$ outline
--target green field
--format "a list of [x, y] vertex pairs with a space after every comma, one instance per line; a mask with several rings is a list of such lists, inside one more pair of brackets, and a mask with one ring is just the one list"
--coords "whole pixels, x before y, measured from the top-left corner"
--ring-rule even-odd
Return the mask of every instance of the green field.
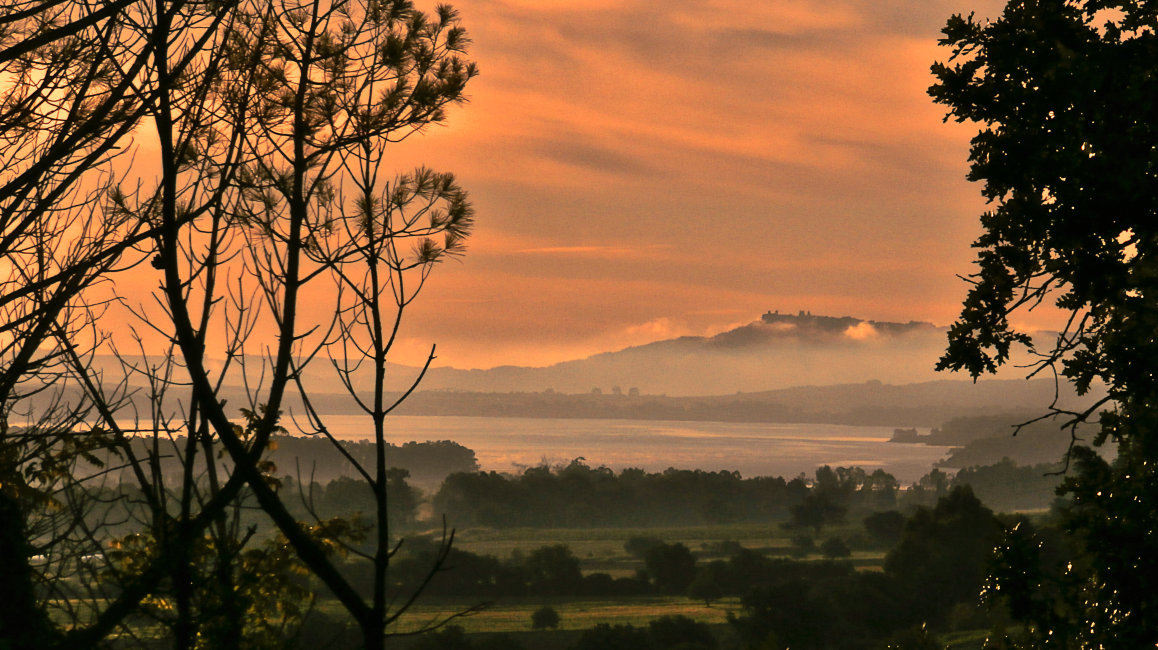
[[[394, 624], [393, 632], [401, 635], [392, 645], [403, 650], [418, 642], [418, 636], [405, 636], [431, 626], [446, 624], [460, 626], [469, 635], [508, 635], [531, 650], [565, 650], [575, 644], [582, 632], [601, 624], [647, 627], [652, 620], [668, 616], [683, 616], [708, 625], [720, 639], [734, 634], [728, 620], [729, 614], [742, 615], [739, 597], [719, 598], [710, 605], [684, 596], [639, 595], [598, 597], [535, 596], [507, 597], [486, 603], [479, 599], [424, 596]], [[583, 574], [607, 573], [615, 577], [632, 576], [645, 565], [625, 550], [625, 542], [633, 537], [648, 537], [686, 545], [696, 556], [699, 564], [728, 558], [737, 545], [772, 556], [784, 556], [807, 561], [824, 559], [817, 551], [801, 556], [791, 539], [801, 531], [783, 529], [779, 524], [731, 524], [667, 528], [513, 529], [470, 528], [456, 533], [454, 547], [467, 551], [507, 559], [527, 554], [546, 545], [566, 544], [579, 559]], [[838, 536], [854, 549], [848, 560], [862, 570], [880, 570], [885, 552], [867, 545], [861, 525], [848, 523], [823, 529], [816, 541]], [[982, 647], [984, 632], [958, 632], [941, 638], [951, 650], [976, 650]], [[533, 630], [532, 614], [544, 605], [554, 608], [561, 618], [557, 630]], [[349, 619], [336, 600], [324, 598], [314, 602], [318, 612], [336, 622]], [[136, 633], [150, 636], [148, 626], [138, 628]], [[479, 609], [467, 615], [458, 615], [473, 608]]]
[[[681, 615], [705, 623], [725, 623], [728, 611], [738, 611], [739, 598], [724, 599], [707, 607], [701, 602], [682, 597], [641, 596], [600, 599], [534, 598], [505, 599], [492, 604], [479, 613], [455, 619], [454, 624], [460, 626], [469, 633], [496, 632], [518, 632], [531, 630], [531, 614], [542, 606], [550, 606], [560, 614], [560, 630], [585, 630], [601, 623], [646, 626], [650, 621], [660, 617]], [[401, 619], [398, 631], [409, 631], [459, 610], [472, 603], [443, 601], [439, 602], [421, 602]]]
[[[821, 559], [819, 552], [814, 552], [803, 557], [797, 556], [791, 538], [796, 532], [783, 529], [777, 524], [731, 524], [662, 528], [637, 528], [549, 529], [515, 528], [507, 529], [473, 528], [457, 532], [454, 547], [474, 553], [492, 555], [504, 560], [518, 553], [525, 554], [543, 546], [565, 543], [581, 561], [584, 573], [604, 572], [616, 577], [630, 576], [643, 566], [642, 562], [625, 551], [623, 544], [632, 537], [655, 537], [667, 543], [683, 543], [703, 562], [726, 558], [728, 554], [715, 551], [722, 542], [729, 541], [770, 556], [795, 557], [799, 559]], [[884, 556], [884, 550], [877, 548], [865, 548], [863, 527], [858, 524], [846, 524], [827, 528], [817, 538], [817, 542], [828, 537], [838, 537], [846, 541], [853, 550], [853, 555], [848, 559], [860, 568], [867, 569], [879, 568]]]
[[[490, 555], [506, 559], [549, 545], [566, 544], [581, 561], [581, 569], [586, 574], [601, 572], [617, 577], [631, 576], [645, 565], [625, 550], [624, 543], [632, 537], [653, 537], [668, 543], [682, 543], [692, 550], [700, 563], [726, 559], [728, 554], [721, 551], [721, 542], [732, 542], [768, 555], [820, 560], [822, 556], [815, 552], [802, 557], [795, 554], [791, 537], [799, 532], [786, 530], [777, 524], [764, 523], [655, 528], [634, 528], [550, 529], [516, 528], [508, 529], [472, 528], [456, 532], [454, 547], [473, 553]], [[531, 632], [531, 613], [545, 605], [553, 607], [561, 616], [560, 630], [584, 630], [600, 623], [646, 626], [650, 621], [660, 617], [682, 615], [707, 624], [725, 625], [729, 611], [739, 614], [739, 598], [728, 598], [715, 602], [710, 606], [683, 596], [658, 596], [650, 595], [607, 598], [526, 597], [501, 599], [480, 612], [453, 620], [469, 633], [506, 633]], [[855, 548], [849, 560], [863, 570], [879, 570], [884, 556], [884, 550], [858, 547], [864, 535], [860, 524], [846, 524], [825, 529], [816, 540], [839, 536]], [[479, 603], [424, 598], [401, 620], [399, 630], [411, 630]]]

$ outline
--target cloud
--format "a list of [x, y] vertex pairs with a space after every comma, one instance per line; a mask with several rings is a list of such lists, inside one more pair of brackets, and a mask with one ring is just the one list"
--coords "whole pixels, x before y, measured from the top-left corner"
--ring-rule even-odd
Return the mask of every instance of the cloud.
[[863, 25], [864, 19], [855, 6], [841, 6], [841, 2], [819, 2], [815, 0], [779, 0], [775, 2], [746, 2], [742, 0], [709, 0], [702, 2], [687, 3], [672, 13], [672, 24], [688, 30], [699, 31], [706, 30], [711, 32], [732, 30], [736, 25], [759, 26], [760, 31], [786, 35], [796, 35], [808, 33], [828, 33], [858, 28]]
[[557, 254], [608, 257], [632, 255], [635, 251], [630, 248], [622, 247], [592, 245], [590, 246], [551, 246], [535, 248], [520, 249], [512, 252], [522, 254]]
[[625, 175], [650, 175], [656, 172], [654, 167], [645, 160], [623, 152], [621, 146], [617, 147], [609, 144], [587, 144], [582, 137], [572, 140], [543, 140], [535, 149], [542, 155], [566, 165], [585, 168], [595, 172], [601, 172], [621, 177]]
[[863, 341], [877, 338], [880, 334], [870, 322], [863, 321], [856, 325], [848, 327], [843, 334], [848, 338], [859, 341]]
[[688, 335], [691, 333], [686, 324], [678, 323], [667, 317], [660, 317], [643, 323], [627, 327], [623, 331], [624, 337], [641, 342], [648, 342]]
[[964, 179], [971, 126], [941, 123], [945, 111], [928, 100], [929, 64], [948, 55], [936, 47], [940, 27], [951, 13], [977, 7], [981, 16], [1001, 8], [997, 0], [857, 3], [850, 0], [683, 0], [669, 4], [631, 0], [482, 0], [460, 7], [483, 74], [468, 87], [471, 104], [452, 110], [448, 124], [404, 143], [392, 154], [402, 167], [420, 163], [455, 172], [476, 202], [479, 223], [463, 262], [439, 267], [416, 307], [416, 331], [447, 344], [446, 351], [478, 365], [591, 351], [668, 327], [699, 333], [726, 316], [707, 313], [715, 309], [740, 310], [725, 318], [733, 323], [776, 306], [881, 319], [945, 321], [957, 312], [965, 289], [953, 275], [968, 272], [983, 202]]

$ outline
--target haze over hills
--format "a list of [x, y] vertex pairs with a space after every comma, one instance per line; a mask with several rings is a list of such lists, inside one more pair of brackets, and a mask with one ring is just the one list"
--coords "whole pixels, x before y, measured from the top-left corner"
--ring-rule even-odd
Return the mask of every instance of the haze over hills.
[[[946, 380], [964, 380], [968, 377], [934, 372], [934, 365], [946, 346], [946, 329], [922, 322], [895, 323], [801, 313], [784, 315], [773, 311], [746, 325], [706, 337], [688, 336], [665, 340], [542, 367], [503, 366], [487, 369], [430, 368], [420, 385], [421, 391], [461, 391], [493, 393], [550, 391], [571, 394], [620, 391], [673, 396], [702, 396], [769, 391], [804, 386], [824, 386], [875, 381], [893, 385]], [[323, 357], [316, 360], [302, 372], [303, 384], [316, 390], [341, 391], [329, 361]], [[421, 371], [417, 368], [391, 364], [387, 377], [389, 391], [406, 390]], [[363, 391], [372, 386], [372, 373], [365, 365], [353, 378], [354, 385]], [[1025, 370], [1008, 366], [998, 378], [1023, 379]], [[251, 362], [250, 386], [260, 380], [261, 363]], [[225, 380], [226, 389], [242, 383], [236, 370]], [[107, 357], [97, 360], [98, 367], [111, 368], [115, 361]]]
[[[586, 418], [726, 422], [817, 423], [869, 426], [934, 427], [950, 419], [982, 415], [999, 416], [1010, 425], [1042, 415], [1056, 393], [1052, 380], [990, 380], [974, 383], [960, 379], [897, 385], [876, 382], [804, 387], [714, 396], [603, 395], [532, 392], [505, 392], [418, 391], [397, 409], [399, 415], [440, 415], [545, 418]], [[1094, 400], [1078, 396], [1067, 386], [1061, 387], [1058, 407], [1072, 409], [1088, 406]], [[340, 412], [342, 401], [326, 403], [315, 400], [316, 407]]]
[[[756, 321], [709, 337], [680, 337], [539, 368], [507, 366], [483, 370], [430, 368], [417, 391], [398, 409], [397, 414], [559, 418], [594, 418], [766, 422], [817, 422], [932, 427], [952, 417], [980, 414], [1017, 413], [1028, 417], [1042, 413], [1056, 390], [1052, 380], [1024, 381], [1025, 370], [1013, 367], [996, 379], [986, 378], [975, 384], [966, 376], [936, 373], [933, 368], [945, 345], [945, 329], [923, 322], [894, 323], [800, 313], [792, 315], [769, 312]], [[329, 360], [320, 357], [303, 371], [303, 384], [312, 389], [311, 400], [320, 413], [356, 413], [351, 397], [342, 393]], [[400, 394], [421, 373], [418, 368], [391, 365], [387, 390]], [[240, 407], [249, 403], [237, 372], [230, 373], [218, 396]], [[373, 385], [368, 367], [355, 374], [353, 384], [363, 392]], [[1077, 398], [1068, 385], [1061, 385], [1063, 403], [1080, 406], [1089, 400]], [[261, 364], [249, 358], [251, 388], [259, 382]], [[291, 393], [284, 406], [287, 412], [300, 413], [300, 399]], [[97, 366], [107, 367], [115, 361], [102, 357]], [[134, 402], [148, 394], [141, 390]]]
[[[757, 321], [712, 336], [669, 339], [539, 368], [504, 366], [483, 370], [464, 370], [446, 367], [430, 369], [422, 384], [422, 390], [453, 390], [495, 392], [552, 390], [564, 393], [585, 393], [597, 388], [606, 393], [618, 385], [624, 393], [635, 387], [641, 393], [679, 396], [714, 395], [782, 389], [796, 386], [858, 383], [875, 380], [894, 385], [951, 378], [932, 369], [946, 345], [946, 329], [922, 322], [895, 323], [801, 313], [792, 315], [769, 312]], [[396, 379], [415, 375], [400, 368], [393, 374]], [[1015, 369], [1002, 377], [1013, 378], [1023, 376]]]

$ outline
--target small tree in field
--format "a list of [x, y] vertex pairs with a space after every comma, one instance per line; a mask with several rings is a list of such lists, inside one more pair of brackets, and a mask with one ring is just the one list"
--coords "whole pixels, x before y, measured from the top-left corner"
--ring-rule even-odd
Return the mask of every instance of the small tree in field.
[[706, 607], [710, 607], [712, 602], [723, 597], [724, 593], [722, 587], [708, 570], [700, 569], [688, 587], [688, 596], [693, 599], [703, 601]]
[[532, 614], [532, 628], [536, 630], [549, 629], [557, 629], [561, 621], [559, 614], [553, 607], [545, 606], [535, 610]]
[[696, 574], [696, 559], [688, 548], [680, 542], [673, 544], [662, 544], [651, 548], [645, 553], [644, 558], [646, 570], [658, 590], [664, 593], [673, 593], [680, 594], [685, 593]]

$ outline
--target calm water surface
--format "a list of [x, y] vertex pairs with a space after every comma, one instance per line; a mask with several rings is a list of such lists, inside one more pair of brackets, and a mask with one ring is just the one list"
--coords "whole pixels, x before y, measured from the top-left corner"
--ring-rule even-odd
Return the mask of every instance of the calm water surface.
[[[616, 470], [631, 466], [657, 472], [669, 468], [716, 470], [736, 470], [746, 477], [769, 475], [791, 477], [803, 472], [810, 476], [818, 465], [860, 466], [868, 470], [883, 468], [907, 484], [928, 472], [934, 462], [948, 455], [949, 447], [889, 443], [893, 428], [815, 424], [781, 424], [583, 419], [547, 419], [429, 416], [394, 416], [389, 419], [389, 442], [451, 440], [473, 449], [483, 470], [509, 471], [544, 463], [566, 463], [581, 456], [591, 466], [605, 465]], [[362, 416], [326, 416], [327, 427], [340, 439], [353, 440], [366, 438], [370, 426]]]

